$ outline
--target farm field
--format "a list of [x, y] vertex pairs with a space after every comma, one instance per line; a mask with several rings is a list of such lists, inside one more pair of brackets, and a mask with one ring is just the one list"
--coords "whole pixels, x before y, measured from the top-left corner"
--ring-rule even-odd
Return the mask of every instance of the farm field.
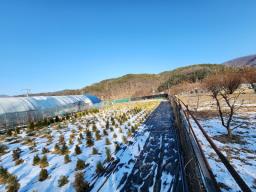
[[[93, 191], [99, 190], [106, 181], [106, 177], [116, 164], [121, 161], [126, 166], [120, 167], [115, 182], [120, 183], [121, 175], [132, 171], [135, 157], [139, 155], [150, 133], [145, 131], [148, 127], [144, 123], [151, 113], [156, 109], [160, 102], [160, 100], [154, 101], [132, 102], [128, 104], [119, 104], [100, 109], [100, 111], [95, 113], [90, 113], [84, 116], [70, 117], [70, 119], [50, 125], [33, 131], [28, 130], [22, 130], [9, 136], [1, 136], [0, 167], [0, 191], [11, 191], [18, 188], [20, 192], [33, 191], [85, 191], [89, 189]], [[83, 182], [80, 181], [83, 177]]]

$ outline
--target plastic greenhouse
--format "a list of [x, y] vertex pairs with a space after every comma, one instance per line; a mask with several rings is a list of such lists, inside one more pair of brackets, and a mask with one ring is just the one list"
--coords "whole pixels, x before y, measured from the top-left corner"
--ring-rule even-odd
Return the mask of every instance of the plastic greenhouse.
[[87, 109], [101, 102], [96, 96], [88, 95], [89, 96], [83, 95], [75, 95], [73, 96], [47, 96], [25, 97], [10, 97], [0, 98], [0, 132], [7, 128], [10, 128], [18, 126], [26, 125], [28, 122], [41, 120], [48, 117], [52, 117], [58, 115], [62, 115], [68, 113], [82, 111]]

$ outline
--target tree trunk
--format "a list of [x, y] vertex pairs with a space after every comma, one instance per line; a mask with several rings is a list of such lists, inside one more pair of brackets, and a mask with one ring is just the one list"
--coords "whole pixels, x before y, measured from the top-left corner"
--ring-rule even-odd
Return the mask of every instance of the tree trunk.
[[227, 127], [227, 130], [228, 134], [227, 135], [230, 140], [232, 137], [232, 131], [230, 127]]

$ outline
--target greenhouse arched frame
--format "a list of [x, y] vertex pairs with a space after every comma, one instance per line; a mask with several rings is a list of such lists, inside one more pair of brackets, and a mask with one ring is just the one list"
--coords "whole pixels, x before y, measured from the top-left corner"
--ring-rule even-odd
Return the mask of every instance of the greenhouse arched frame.
[[14, 128], [18, 126], [22, 126], [26, 125], [30, 122], [34, 122], [42, 120], [46, 118], [53, 117], [59, 115], [64, 115], [69, 113], [83, 111], [97, 105], [101, 102], [100, 99], [95, 96], [91, 95], [73, 95], [69, 96], [45, 96], [23, 97], [6, 97], [0, 98], [0, 132], [9, 128]]

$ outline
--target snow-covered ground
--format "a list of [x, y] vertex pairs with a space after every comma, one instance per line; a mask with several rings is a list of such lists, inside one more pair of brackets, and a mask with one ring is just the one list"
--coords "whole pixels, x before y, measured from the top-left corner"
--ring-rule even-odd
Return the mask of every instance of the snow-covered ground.
[[[27, 136], [27, 132], [23, 131], [15, 137], [7, 137], [0, 142], [8, 147], [7, 152], [0, 156], [0, 165], [8, 170], [8, 172], [16, 176], [20, 185], [19, 192], [36, 191], [40, 192], [43, 191], [51, 192], [60, 191], [75, 191], [73, 185], [76, 172], [76, 164], [78, 159], [84, 160], [87, 166], [82, 172], [84, 173], [84, 179], [91, 184], [94, 184], [93, 189], [97, 190], [105, 179], [105, 176], [96, 173], [96, 164], [101, 161], [105, 168], [113, 163], [116, 159], [127, 165], [120, 169], [113, 179], [113, 183], [109, 183], [110, 187], [118, 183], [124, 171], [127, 172], [133, 168], [131, 163], [139, 153], [145, 142], [148, 135], [140, 134], [142, 130], [146, 128], [143, 123], [147, 117], [155, 108], [160, 103], [157, 101], [151, 101], [149, 102], [134, 102], [127, 105], [115, 107], [109, 107], [96, 114], [92, 114], [50, 126], [39, 130], [32, 136]], [[33, 165], [34, 156], [37, 155], [42, 158], [42, 150], [44, 147], [50, 151], [45, 153], [49, 165], [44, 168], [48, 171], [48, 178], [41, 182], [38, 180], [41, 169], [39, 165]], [[55, 145], [58, 144], [61, 148], [60, 137], [64, 135], [64, 139], [69, 151], [70, 163], [64, 163], [64, 156], [55, 152]], [[22, 152], [20, 158], [24, 161], [20, 164], [16, 166], [12, 156], [14, 149], [20, 148]], [[87, 146], [86, 130], [90, 130], [94, 142], [93, 146]], [[58, 182], [61, 176], [67, 176], [69, 182], [60, 188]], [[106, 150], [110, 150], [113, 158], [110, 162], [106, 160]], [[121, 125], [117, 119], [124, 114], [127, 118]], [[76, 144], [80, 146], [82, 153], [77, 155], [75, 151]], [[6, 185], [0, 182], [0, 191], [5, 191]], [[96, 131], [98, 131], [101, 136], [100, 140], [96, 140]], [[97, 148], [98, 154], [92, 154], [92, 148]], [[120, 144], [120, 150], [116, 152], [116, 144]], [[132, 127], [136, 129], [135, 133], [131, 132]], [[115, 125], [112, 124], [111, 118], [115, 120]], [[73, 142], [69, 142], [71, 137], [74, 137]], [[136, 107], [142, 109], [138, 111], [134, 110]], [[109, 128], [106, 128], [107, 120], [109, 123]], [[107, 137], [111, 143], [106, 144]], [[124, 136], [129, 141], [125, 142]], [[94, 123], [97, 126], [95, 131]]]
[[[220, 120], [216, 117], [217, 118], [200, 119], [200, 123], [209, 135], [210, 135], [214, 142], [223, 153], [245, 181], [253, 191], [256, 191], [256, 113], [246, 113], [244, 112], [237, 115], [233, 124], [233, 127], [242, 123], [244, 124], [232, 132], [238, 138], [237, 141], [232, 142], [228, 142], [223, 139], [223, 135], [226, 135], [226, 130], [221, 124]], [[239, 187], [233, 179], [225, 167], [220, 161], [217, 155], [203, 136], [200, 130], [192, 119], [191, 120], [192, 126], [201, 143], [203, 150], [215, 176], [217, 181], [220, 185], [222, 191], [241, 191]]]

